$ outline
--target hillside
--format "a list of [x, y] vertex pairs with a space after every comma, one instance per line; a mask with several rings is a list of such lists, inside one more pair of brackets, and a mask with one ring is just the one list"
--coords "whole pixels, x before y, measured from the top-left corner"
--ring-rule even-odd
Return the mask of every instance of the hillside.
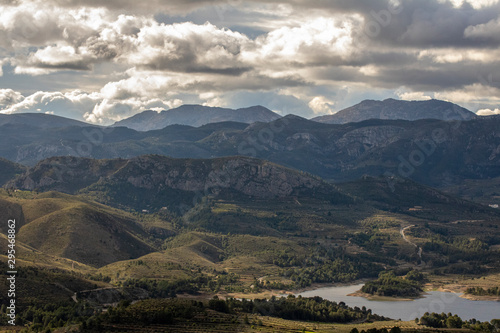
[[146, 111], [115, 123], [113, 126], [124, 126], [139, 131], [147, 131], [161, 129], [171, 125], [186, 125], [198, 127], [209, 123], [226, 122], [239, 122], [243, 123], [266, 122], [272, 121], [280, 118], [280, 116], [266, 108], [261, 106], [254, 106], [246, 108], [241, 108], [236, 110], [227, 108], [211, 107], [199, 105], [184, 105], [177, 108], [160, 112], [152, 111]]
[[318, 122], [332, 124], [343, 124], [353, 122], [357, 122], [370, 119], [403, 120], [436, 119], [449, 121], [452, 120], [470, 120], [476, 117], [474, 113], [458, 105], [448, 102], [438, 100], [418, 101], [407, 101], [391, 99], [387, 99], [383, 101], [365, 100], [358, 104], [331, 115], [322, 116], [311, 119]]
[[250, 197], [256, 199], [269, 199], [289, 197], [316, 196], [324, 196], [334, 200], [349, 202], [350, 198], [339, 193], [335, 187], [317, 178], [265, 161], [244, 157], [231, 157], [205, 160], [177, 159], [155, 155], [149, 155], [128, 159], [102, 160], [68, 157], [57, 157], [44, 160], [7, 185], [11, 188], [46, 191], [55, 190], [74, 194], [78, 193], [87, 195], [107, 204], [118, 204], [138, 210], [147, 209], [157, 210], [163, 207], [179, 207], [189, 205], [207, 195], [215, 195], [219, 197]]
[[3, 158], [0, 158], [0, 187], [4, 185], [8, 181], [15, 177], [15, 175], [23, 173], [26, 169], [27, 168], [19, 164], [15, 163], [12, 162]]
[[59, 116], [41, 113], [19, 113], [17, 114], [0, 114], [0, 127], [6, 125], [23, 125], [32, 127], [48, 129], [49, 128], [55, 128], [76, 126], [83, 127], [94, 126], [90, 124], [80, 121]]
[[[47, 255], [76, 260], [74, 261], [95, 267], [99, 267], [116, 261], [134, 258], [151, 252], [153, 248], [144, 241], [147, 237], [144, 231], [130, 214], [116, 210], [71, 196], [52, 192], [48, 192], [24, 198], [17, 196], [2, 194], [0, 200], [0, 209], [10, 218], [16, 218], [17, 235], [16, 239], [20, 242]], [[3, 234], [7, 231], [2, 229]]]
[[443, 221], [447, 220], [451, 221], [455, 218], [472, 219], [489, 216], [493, 217], [497, 215], [497, 211], [488, 207], [447, 194], [434, 188], [422, 185], [414, 182], [408, 179], [394, 179], [390, 180], [383, 177], [373, 177], [365, 176], [358, 180], [336, 184], [343, 192], [361, 199], [366, 203], [383, 210], [401, 213], [421, 218], [433, 220], [437, 219]]

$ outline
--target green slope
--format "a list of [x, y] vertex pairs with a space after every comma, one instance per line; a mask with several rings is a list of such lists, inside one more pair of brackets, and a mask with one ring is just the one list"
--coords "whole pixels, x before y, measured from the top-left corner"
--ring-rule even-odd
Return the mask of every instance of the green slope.
[[111, 262], [138, 257], [154, 250], [145, 240], [148, 236], [132, 215], [94, 203], [85, 201], [73, 196], [50, 192], [37, 195], [30, 199], [4, 196], [0, 201], [0, 210], [6, 211], [11, 210], [11, 217], [25, 222], [17, 224], [17, 240], [46, 254], [71, 259], [81, 263], [96, 267], [102, 266]]

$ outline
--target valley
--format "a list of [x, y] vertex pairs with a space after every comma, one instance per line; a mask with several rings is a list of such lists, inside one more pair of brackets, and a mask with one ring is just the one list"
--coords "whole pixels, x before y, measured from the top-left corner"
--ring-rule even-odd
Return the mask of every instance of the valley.
[[[40, 292], [48, 292], [54, 299], [67, 300], [81, 291], [104, 287], [125, 288], [114, 296], [98, 293], [93, 302], [132, 300], [138, 297], [159, 297], [197, 295], [195, 299], [206, 299], [214, 295], [252, 299], [292, 292], [298, 289], [375, 279], [382, 272], [392, 271], [402, 277], [413, 268], [423, 272], [435, 286], [444, 286], [453, 274], [463, 277], [487, 276], [499, 270], [498, 241], [499, 212], [493, 208], [456, 198], [408, 180], [395, 183], [396, 196], [384, 178], [364, 177], [357, 181], [332, 185], [317, 177], [255, 159], [227, 158], [208, 160], [179, 160], [157, 156], [142, 156], [134, 159], [98, 160], [67, 158], [52, 158], [17, 176], [1, 193], [2, 215], [15, 216], [19, 222], [19, 265], [42, 277]], [[43, 285], [44, 274], [71, 277], [71, 283]], [[476, 285], [471, 278], [461, 289]], [[33, 300], [20, 298], [21, 304], [32, 304]]]
[[[331, 310], [322, 318], [313, 313], [301, 316], [270, 312], [264, 303], [250, 311], [232, 299], [258, 300], [265, 298], [278, 302], [284, 294], [291, 301], [294, 294], [363, 282], [363, 295], [374, 300], [419, 299], [432, 290], [450, 290], [464, 293], [464, 299], [494, 300], [500, 269], [500, 211], [488, 204], [496, 194], [490, 175], [496, 174], [496, 159], [473, 151], [496, 143], [493, 127], [496, 120], [472, 119], [459, 124], [437, 120], [371, 120], [341, 125], [317, 123], [293, 116], [250, 125], [228, 122], [207, 124], [199, 127], [173, 125], [157, 131], [139, 132], [119, 127], [104, 135], [90, 157], [59, 155], [69, 142], [39, 154], [26, 165], [0, 159], [4, 171], [0, 193], [0, 217], [17, 220], [17, 264], [19, 268], [19, 321], [33, 329], [72, 325], [86, 331], [104, 328], [111, 331], [132, 329], [140, 322], [186, 332], [186, 323], [195, 323], [209, 332], [207, 321], [214, 316], [220, 320], [211, 326], [246, 331], [279, 328], [293, 332], [295, 324], [313, 331], [351, 331], [352, 327], [377, 328], [401, 326], [408, 330], [426, 331], [413, 321], [392, 322], [363, 310], [347, 327], [341, 318], [357, 307]], [[144, 308], [155, 314], [156, 303], [186, 309], [168, 316], [160, 311], [151, 319], [120, 326], [116, 319], [130, 311], [138, 316]], [[408, 178], [397, 174], [399, 158], [415, 147], [429, 154]], [[50, 131], [62, 143], [70, 132], [76, 142], [85, 130], [46, 126], [32, 129], [31, 136], [43, 138], [42, 131]], [[446, 128], [447, 140], [429, 145], [426, 133]], [[484, 137], [462, 143], [472, 130], [480, 127]], [[270, 141], [251, 141], [273, 127], [275, 131]], [[65, 321], [60, 322], [46, 304], [65, 313]], [[249, 157], [238, 153], [239, 141], [252, 150]], [[6, 227], [1, 228], [0, 246], [7, 247]], [[460, 153], [462, 158], [457, 166], [449, 156]], [[37, 311], [46, 324], [36, 321], [30, 311]], [[478, 324], [464, 321], [462, 328], [467, 329]], [[483, 197], [472, 195], [481, 186]], [[92, 314], [94, 310], [105, 308], [108, 312]], [[152, 148], [155, 154], [139, 154]], [[311, 328], [308, 319], [318, 323]], [[22, 124], [5, 124], [6, 128]]]

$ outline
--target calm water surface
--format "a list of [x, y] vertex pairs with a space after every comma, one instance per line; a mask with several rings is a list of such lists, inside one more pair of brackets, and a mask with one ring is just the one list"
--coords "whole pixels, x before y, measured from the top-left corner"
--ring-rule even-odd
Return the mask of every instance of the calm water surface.
[[373, 313], [396, 319], [409, 320], [413, 320], [417, 317], [419, 318], [426, 312], [448, 313], [457, 314], [463, 319], [470, 319], [474, 318], [481, 321], [489, 321], [493, 319], [500, 319], [500, 302], [490, 301], [472, 301], [458, 297], [463, 294], [457, 293], [441, 292], [435, 291], [429, 292], [422, 298], [416, 299], [412, 301], [374, 301], [361, 297], [346, 295], [360, 290], [363, 284], [338, 287], [326, 287], [300, 293], [303, 297], [310, 297], [319, 296], [325, 299], [338, 302], [344, 301], [348, 306], [360, 308], [364, 306], [372, 310]]

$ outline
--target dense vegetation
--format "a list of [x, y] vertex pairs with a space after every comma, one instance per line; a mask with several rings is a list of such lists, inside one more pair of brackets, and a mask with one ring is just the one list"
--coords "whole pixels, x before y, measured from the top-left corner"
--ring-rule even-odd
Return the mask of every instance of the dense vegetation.
[[418, 297], [422, 291], [422, 282], [424, 281], [424, 277], [422, 273], [415, 271], [410, 271], [406, 276], [406, 278], [396, 276], [394, 272], [390, 271], [391, 272], [381, 272], [377, 280], [367, 282], [361, 289], [363, 292], [374, 295], [383, 296], [412, 297]]
[[115, 323], [154, 324], [170, 324], [182, 319], [191, 319], [198, 313], [210, 310], [218, 312], [247, 317], [245, 314], [255, 314], [293, 320], [340, 323], [346, 323], [358, 320], [383, 320], [385, 318], [372, 314], [370, 310], [349, 307], [342, 303], [330, 302], [319, 297], [307, 298], [288, 296], [288, 297], [254, 300], [241, 300], [233, 299], [223, 300], [216, 297], [207, 302], [202, 302], [193, 300], [171, 299], [146, 300], [127, 306], [125, 302], [120, 306], [98, 316], [86, 323], [85, 327], [90, 329], [99, 323], [111, 324]]
[[359, 331], [357, 328], [353, 328], [350, 332], [351, 333], [400, 333], [403, 331], [398, 327], [396, 326], [388, 330], [385, 328], [378, 329], [376, 328], [367, 329], [366, 331], [364, 330]]
[[213, 293], [218, 292], [222, 289], [230, 290], [230, 286], [238, 282], [239, 278], [238, 276], [232, 273], [219, 275], [217, 279], [211, 276], [201, 273], [197, 273], [192, 278], [180, 279], [173, 281], [149, 279], [128, 279], [123, 284], [124, 287], [132, 287], [141, 288], [149, 292], [150, 297], [157, 298], [174, 297], [178, 294], [184, 293], [193, 294], [197, 294], [202, 290], [211, 292]]
[[500, 328], [500, 319], [494, 319], [489, 322], [480, 322], [475, 319], [467, 320], [469, 321], [462, 320], [459, 316], [455, 315], [442, 313], [441, 314], [435, 313], [429, 313], [427, 312], [418, 320], [419, 324], [435, 328], [450, 328], [457, 329], [461, 328], [470, 329], [477, 331], [484, 332], [497, 332]]
[[[367, 321], [384, 320], [386, 318], [373, 314], [371, 310], [347, 307], [343, 302], [339, 303], [324, 300], [319, 297], [307, 298], [288, 296], [288, 297], [254, 300], [241, 300], [233, 299], [223, 300], [216, 297], [208, 301], [200, 301], [174, 298], [166, 299], [148, 299], [131, 304], [130, 301], [122, 301], [115, 307], [108, 308], [105, 312], [84, 302], [74, 303], [74, 302], [47, 304], [43, 306], [30, 306], [23, 310], [17, 317], [17, 324], [26, 326], [30, 332], [48, 332], [53, 329], [64, 326], [79, 325], [82, 331], [93, 332], [118, 325], [168, 325], [191, 320], [195, 317], [210, 317], [210, 311], [228, 315], [226, 322], [249, 324], [248, 315], [256, 314], [264, 316], [293, 320], [335, 323], [347, 323], [360, 320]], [[1, 309], [0, 324], [6, 324], [5, 307]]]
[[466, 289], [466, 293], [469, 294], [479, 296], [500, 296], [500, 287], [494, 287], [485, 289], [481, 287], [471, 287]]

